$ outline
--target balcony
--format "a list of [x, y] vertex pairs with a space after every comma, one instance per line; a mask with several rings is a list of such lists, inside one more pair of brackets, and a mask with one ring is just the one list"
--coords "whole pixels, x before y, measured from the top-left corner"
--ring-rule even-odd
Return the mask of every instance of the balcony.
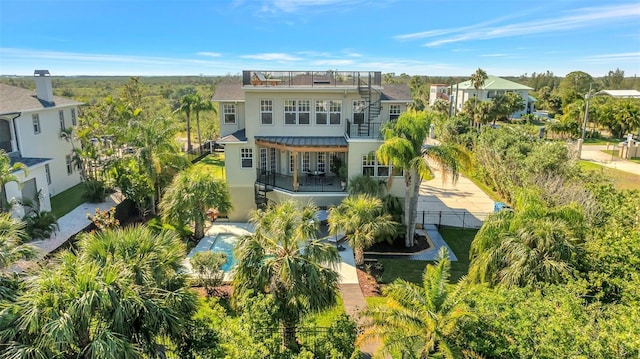
[[381, 72], [337, 71], [251, 71], [245, 70], [243, 73], [243, 86], [272, 87], [354, 87], [381, 86], [382, 82]]
[[381, 130], [382, 123], [376, 122], [352, 123], [351, 121], [347, 121], [346, 128], [347, 136], [350, 138], [354, 138], [377, 139], [382, 140], [383, 136], [380, 130]]
[[301, 173], [297, 178], [298, 182], [296, 187], [294, 183], [294, 176], [275, 172], [257, 169], [257, 184], [264, 185], [266, 189], [270, 187], [295, 192], [344, 192], [340, 179], [336, 176], [332, 174], [323, 174]]

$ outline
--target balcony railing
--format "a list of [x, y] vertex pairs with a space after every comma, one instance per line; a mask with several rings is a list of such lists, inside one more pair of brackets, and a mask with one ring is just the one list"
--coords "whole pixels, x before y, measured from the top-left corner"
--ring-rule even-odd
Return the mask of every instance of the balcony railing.
[[[315, 175], [308, 173], [301, 173], [298, 177], [298, 187], [297, 192], [340, 192], [344, 191], [339, 178], [332, 174], [325, 174]], [[275, 172], [258, 169], [256, 182], [269, 188], [269, 187], [287, 190], [293, 192], [295, 191], [293, 177], [292, 175], [288, 175]]]
[[382, 80], [381, 72], [337, 71], [256, 71], [244, 70], [243, 73], [243, 86], [280, 87], [338, 87], [342, 86], [347, 87], [381, 86]]
[[380, 130], [381, 130], [382, 123], [376, 122], [365, 122], [360, 124], [354, 123], [347, 121], [347, 126], [346, 131], [349, 138], [357, 138], [380, 139], [384, 139]]

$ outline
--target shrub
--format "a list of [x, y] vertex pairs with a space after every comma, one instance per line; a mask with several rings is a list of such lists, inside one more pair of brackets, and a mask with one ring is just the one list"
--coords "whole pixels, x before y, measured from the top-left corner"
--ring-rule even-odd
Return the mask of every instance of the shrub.
[[92, 203], [99, 203], [104, 202], [107, 193], [106, 186], [104, 182], [99, 180], [92, 179], [84, 182], [85, 187], [85, 191], [83, 194], [83, 200]]

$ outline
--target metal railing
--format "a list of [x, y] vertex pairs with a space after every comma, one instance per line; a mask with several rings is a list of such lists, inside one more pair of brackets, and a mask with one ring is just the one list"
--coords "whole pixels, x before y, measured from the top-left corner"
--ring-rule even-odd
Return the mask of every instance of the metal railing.
[[466, 210], [449, 210], [445, 211], [417, 211], [416, 224], [429, 225], [435, 225], [439, 227], [444, 226], [462, 228], [480, 228], [483, 224], [484, 220], [493, 212], [470, 212]]
[[[340, 179], [336, 176], [329, 173], [322, 175], [315, 175], [304, 173], [302, 173], [297, 176], [298, 182], [297, 192], [341, 192], [345, 190], [342, 187]], [[278, 173], [278, 172], [257, 169], [257, 175], [256, 180], [257, 184], [263, 185], [269, 187], [282, 189], [293, 192], [295, 191], [293, 177], [292, 175]]]
[[246, 70], [243, 73], [243, 86], [251, 86], [271, 87], [275, 86], [282, 87], [300, 86], [309, 87], [321, 87], [354, 86], [360, 87], [367, 86], [381, 86], [382, 82], [381, 72], [339, 71], [268, 71]]
[[383, 123], [375, 122], [365, 122], [361, 124], [353, 123], [347, 120], [346, 131], [349, 138], [361, 138], [382, 139], [382, 134], [380, 130]]

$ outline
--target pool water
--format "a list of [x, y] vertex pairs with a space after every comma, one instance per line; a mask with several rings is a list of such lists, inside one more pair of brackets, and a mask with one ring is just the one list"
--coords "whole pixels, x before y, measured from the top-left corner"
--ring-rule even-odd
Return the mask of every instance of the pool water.
[[233, 252], [238, 238], [235, 234], [227, 233], [218, 233], [216, 236], [212, 246], [208, 249], [215, 252], [224, 252], [227, 256], [228, 260], [222, 267], [223, 272], [228, 272], [235, 263]]

